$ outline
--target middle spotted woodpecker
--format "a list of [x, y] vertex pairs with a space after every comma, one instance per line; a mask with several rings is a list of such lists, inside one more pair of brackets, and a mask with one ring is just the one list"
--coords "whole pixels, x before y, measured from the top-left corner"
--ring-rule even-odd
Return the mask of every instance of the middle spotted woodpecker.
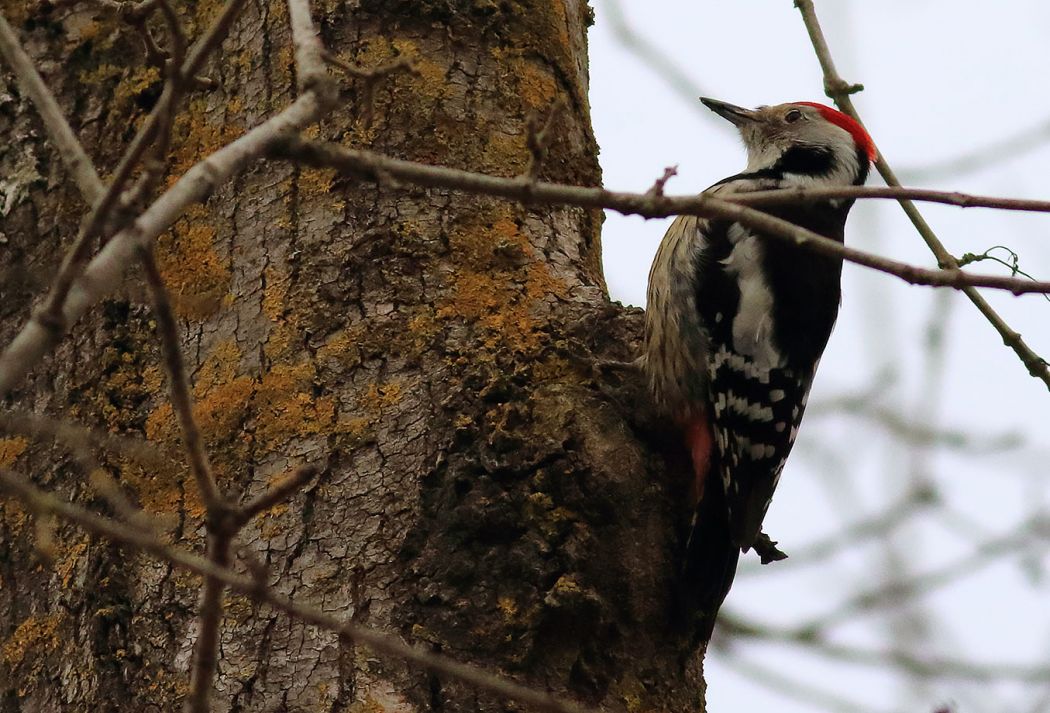
[[[754, 546], [786, 459], [795, 439], [817, 365], [839, 311], [841, 259], [803, 250], [733, 221], [680, 216], [672, 223], [659, 248], [649, 275], [643, 364], [655, 404], [681, 428], [691, 457], [694, 480], [691, 494], [697, 508], [688, 538], [684, 577], [701, 622], [699, 639], [708, 640], [718, 610], [733, 581], [739, 554]], [[717, 183], [705, 192], [714, 196], [783, 188], [863, 185], [877, 150], [862, 125], [839, 111], [817, 103], [799, 102], [749, 109], [706, 98], [701, 102], [737, 127], [749, 155], [746, 169]], [[772, 204], [766, 212], [842, 243], [850, 199]], [[713, 484], [707, 475], [718, 473]]]

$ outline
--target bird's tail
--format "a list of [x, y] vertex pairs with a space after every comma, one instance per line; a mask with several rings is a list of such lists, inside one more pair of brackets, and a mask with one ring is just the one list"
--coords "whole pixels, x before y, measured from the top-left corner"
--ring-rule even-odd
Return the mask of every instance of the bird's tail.
[[679, 584], [679, 602], [682, 615], [694, 625], [693, 642], [697, 645], [706, 644], [712, 634], [718, 612], [733, 583], [741, 549], [732, 542], [728, 519], [728, 511], [720, 477], [710, 478], [703, 497], [694, 511], [687, 536]]

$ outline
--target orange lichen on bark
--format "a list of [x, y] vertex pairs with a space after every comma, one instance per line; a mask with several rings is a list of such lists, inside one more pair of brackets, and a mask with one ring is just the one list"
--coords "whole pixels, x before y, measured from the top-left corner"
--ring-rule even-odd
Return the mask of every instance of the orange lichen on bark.
[[80, 84], [91, 86], [97, 86], [105, 83], [110, 80], [120, 76], [126, 71], [125, 67], [104, 63], [90, 69], [83, 70], [78, 73], [78, 80]]
[[8, 21], [13, 27], [17, 27], [24, 23], [28, 18], [31, 5], [24, 0], [2, 0], [0, 3], [0, 8]]
[[184, 15], [183, 19], [187, 26], [187, 30], [193, 35], [197, 34], [214, 21], [223, 6], [222, 0], [196, 0], [190, 7], [193, 12]]
[[[208, 449], [217, 478], [221, 483], [237, 473], [251, 454], [262, 454], [279, 451], [292, 439], [324, 435], [338, 430], [335, 400], [329, 396], [315, 394], [316, 366], [308, 360], [291, 363], [277, 363], [259, 375], [241, 374], [241, 352], [234, 342], [223, 342], [207, 357], [198, 372], [193, 388], [194, 416]], [[194, 487], [184, 487], [184, 476], [173, 473], [156, 473], [136, 467], [125, 472], [125, 479], [138, 489], [143, 506], [152, 511], [166, 510], [177, 506], [184, 496], [187, 513], [193, 516], [203, 516], [203, 505]], [[178, 427], [171, 405], [165, 402], [156, 407], [146, 420], [146, 435], [150, 440], [173, 444], [179, 441]]]
[[169, 156], [171, 167], [167, 183], [172, 184], [194, 164], [231, 142], [243, 133], [244, 127], [238, 122], [229, 120], [229, 115], [221, 108], [209, 109], [207, 98], [196, 98], [189, 101], [186, 110], [177, 114], [173, 129], [173, 147]]
[[30, 616], [22, 622], [0, 648], [0, 660], [9, 672], [18, 671], [18, 675], [13, 678], [19, 682], [18, 693], [22, 695], [33, 687], [42, 668], [41, 659], [58, 650], [61, 645], [59, 630], [65, 616], [60, 612], [41, 616]]
[[653, 708], [646, 704], [647, 692], [645, 687], [634, 675], [629, 675], [616, 683], [614, 689], [624, 703], [627, 713], [640, 713], [643, 711], [650, 710]]
[[296, 313], [289, 308], [288, 292], [291, 281], [285, 272], [273, 267], [268, 267], [264, 273], [264, 287], [262, 301], [263, 312], [270, 319], [271, 327], [263, 348], [268, 359], [275, 361], [291, 357], [294, 345], [297, 343], [300, 331]]
[[67, 589], [71, 586], [77, 563], [87, 550], [88, 546], [88, 540], [87, 536], [83, 536], [80, 540], [76, 541], [72, 546], [65, 548], [57, 558], [54, 568], [55, 573], [62, 584], [63, 589]]
[[306, 168], [302, 168], [299, 174], [298, 183], [299, 190], [304, 194], [309, 196], [326, 195], [330, 193], [337, 171], [334, 169], [322, 168], [324, 169]]
[[369, 693], [367, 696], [357, 698], [349, 707], [349, 713], [387, 713], [387, 709]]
[[385, 384], [380, 384], [372, 383], [360, 400], [361, 407], [368, 410], [380, 411], [383, 409], [396, 404], [401, 400], [402, 394], [402, 387], [400, 383], [396, 382], [389, 382]]
[[406, 336], [411, 336], [411, 343], [406, 345], [410, 353], [417, 357], [429, 348], [434, 339], [441, 331], [441, 326], [436, 318], [435, 311], [428, 305], [423, 305], [418, 313], [407, 320], [407, 329]]
[[335, 421], [335, 403], [331, 397], [313, 395], [312, 387], [316, 371], [311, 363], [300, 363], [293, 365], [277, 365], [264, 375], [256, 388], [252, 405], [256, 420], [255, 436], [265, 451], [275, 451], [290, 439], [329, 432]]
[[25, 438], [19, 437], [0, 439], [0, 467], [6, 468], [11, 466], [20, 455], [25, 451], [28, 446], [28, 442]]
[[[234, 343], [224, 342], [217, 347], [200, 368], [193, 390], [195, 419], [208, 447], [217, 476], [222, 482], [230, 469], [241, 462], [245, 453], [246, 437], [241, 430], [254, 389], [254, 380], [249, 376], [237, 374], [241, 354]], [[199, 518], [205, 511], [195, 487], [186, 487], [183, 481], [185, 470], [182, 466], [170, 469], [144, 468], [134, 463], [124, 462], [123, 479], [136, 489], [142, 506], [152, 512], [174, 511], [184, 498], [188, 515]], [[170, 403], [164, 401], [147, 418], [145, 428], [147, 439], [164, 444], [176, 444], [179, 440], [179, 429]]]
[[575, 383], [578, 378], [577, 371], [568, 360], [557, 356], [548, 356], [531, 364], [531, 374], [534, 381], [541, 382], [571, 380]]
[[393, 53], [388, 49], [384, 59], [380, 45], [372, 43], [365, 67], [378, 66], [397, 57], [403, 57], [411, 62], [415, 72], [411, 74], [402, 75], [403, 80], [409, 88], [431, 98], [440, 99], [447, 97], [449, 92], [447, 80], [447, 66], [434, 61], [427, 53], [422, 51], [414, 40], [404, 38], [395, 38], [390, 43]]
[[525, 109], [540, 110], [549, 109], [558, 94], [558, 86], [549, 69], [535, 61], [527, 58], [515, 58], [510, 64], [517, 82], [518, 94]]
[[126, 76], [117, 86], [113, 93], [113, 97], [117, 103], [118, 108], [131, 105], [139, 94], [160, 81], [160, 70], [154, 66], [137, 66], [129, 70]]
[[524, 130], [512, 134], [506, 133], [499, 129], [495, 128], [486, 135], [484, 143], [477, 158], [479, 165], [477, 170], [501, 175], [518, 174], [525, 170], [528, 165], [530, 155], [526, 142], [526, 135]]
[[14, 533], [18, 533], [22, 531], [30, 521], [30, 516], [21, 505], [19, 501], [9, 498], [5, 498], [0, 504], [0, 517], [9, 529]]
[[185, 216], [176, 223], [172, 231], [161, 236], [157, 244], [157, 262], [170, 293], [174, 309], [178, 315], [188, 319], [201, 320], [212, 315], [221, 308], [230, 289], [231, 275], [227, 263], [215, 250], [216, 229], [207, 223], [207, 211], [199, 204], [188, 209]]
[[509, 207], [500, 206], [493, 209], [487, 223], [483, 219], [473, 220], [452, 231], [449, 237], [453, 258], [449, 263], [456, 266], [450, 278], [451, 296], [439, 306], [436, 316], [442, 320], [461, 319], [475, 323], [485, 332], [483, 342], [487, 352], [499, 347], [506, 347], [520, 353], [534, 353], [541, 344], [541, 327], [535, 311], [541, 301], [551, 295], [562, 296], [566, 287], [553, 275], [522, 232]]
[[360, 343], [364, 337], [364, 327], [358, 326], [347, 329], [342, 329], [328, 336], [325, 342], [316, 350], [315, 357], [316, 362], [319, 367], [332, 367], [342, 371], [360, 364]]

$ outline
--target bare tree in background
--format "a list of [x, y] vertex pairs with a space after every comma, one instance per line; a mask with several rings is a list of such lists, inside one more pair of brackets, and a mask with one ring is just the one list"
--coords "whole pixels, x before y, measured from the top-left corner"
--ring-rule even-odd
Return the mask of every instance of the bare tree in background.
[[[761, 687], [805, 710], [860, 711], [933, 710], [935, 702], [957, 701], [943, 710], [1046, 710], [1050, 673], [1044, 660], [1021, 653], [999, 659], [999, 654], [973, 645], [973, 611], [987, 601], [990, 621], [1024, 622], [1034, 632], [1043, 632], [1046, 623], [1026, 620], [1027, 612], [1003, 613], [1019, 587], [1032, 589], [1023, 598], [1046, 592], [1045, 547], [1050, 532], [1045, 504], [1045, 422], [1033, 420], [1028, 434], [992, 431], [976, 411], [957, 411], [966, 384], [949, 378], [949, 362], [973, 361], [973, 355], [959, 352], [961, 321], [970, 304], [958, 294], [941, 291], [931, 300], [918, 336], [905, 329], [899, 315], [869, 313], [870, 321], [853, 324], [853, 333], [868, 332], [868, 346], [884, 343], [888, 369], [872, 371], [871, 387], [811, 400], [805, 437], [793, 457], [792, 479], [809, 480], [803, 490], [828, 500], [824, 537], [809, 544], [790, 543], [790, 558], [774, 568], [743, 562], [737, 588], [768, 586], [778, 599], [775, 608], [752, 599], [741, 606], [730, 597], [708, 662], [740, 672], [726, 697], [736, 700]], [[696, 111], [700, 123], [712, 116], [694, 100], [711, 92], [695, 82], [725, 80], [717, 68], [678, 53], [669, 37], [645, 34], [631, 21], [641, 19], [641, 9], [617, 0], [600, 0], [598, 17], [622, 49], [679, 98], [682, 111]], [[1029, 130], [962, 150], [960, 155], [933, 164], [899, 169], [909, 181], [938, 179], [936, 185], [954, 185], [965, 172], [1003, 163], [1046, 142], [1041, 121]], [[858, 90], [836, 74], [829, 49], [847, 50], [860, 25], [859, 4], [824, 4], [828, 36], [825, 42], [812, 2], [796, 2], [815, 44], [829, 93], [843, 110], [856, 114], [846, 92]], [[1000, 245], [958, 257], [961, 264], [984, 261], [1021, 276], [1026, 252], [1029, 265], [1047, 254], [1043, 243], [1004, 221], [1001, 231], [986, 233], [989, 244], [1006, 241], [1022, 254]], [[1003, 369], [1024, 368], [1046, 383], [1045, 360], [1022, 347], [1020, 365], [1003, 358]], [[863, 216], [853, 216], [852, 244], [886, 230], [887, 221], [862, 226]], [[901, 339], [922, 355], [912, 366], [905, 362]], [[875, 478], [886, 495], [877, 506], [870, 488]], [[991, 645], [1009, 649], [1010, 634], [1003, 631]], [[1046, 314], [1045, 302], [1023, 303], [1034, 314]], [[869, 695], [876, 688], [858, 687], [857, 681], [879, 681], [879, 697]], [[811, 612], [797, 621], [772, 626], [803, 610]], [[1046, 335], [1030, 327], [1025, 336], [1038, 343]], [[996, 490], [986, 503], [972, 501], [987, 489]], [[971, 332], [986, 337], [988, 325], [974, 324]], [[1012, 502], [1018, 495], [1026, 503], [1015, 516]], [[705, 11], [714, 22], [726, 19], [714, 8]], [[981, 517], [973, 513], [982, 507], [1002, 517]], [[1001, 331], [1004, 321], [992, 315], [990, 325]], [[798, 665], [776, 668], [768, 662], [790, 661]], [[908, 131], [907, 118], [900, 116], [898, 130]], [[978, 300], [977, 307], [988, 317], [988, 305]], [[954, 554], [944, 555], [946, 537]]]
[[[208, 2], [0, 2], [5, 87], [0, 98], [0, 276], [0, 426], [9, 433], [0, 442], [3, 643], [0, 652], [4, 710], [504, 710], [526, 705], [546, 710], [705, 710], [702, 658], [670, 616], [683, 485], [674, 447], [662, 442], [630, 375], [609, 376], [601, 364], [634, 358], [641, 314], [608, 302], [600, 266], [601, 207], [652, 216], [686, 212], [745, 220], [805, 249], [825, 250], [919, 284], [1048, 292], [1047, 283], [916, 267], [832, 245], [741, 203], [664, 196], [662, 180], [643, 196], [589, 189], [601, 183], [588, 110], [585, 2], [354, 2], [287, 0]], [[1047, 211], [1046, 203], [891, 191], [881, 195]], [[729, 634], [803, 640], [807, 632], [772, 632], [729, 619]]]

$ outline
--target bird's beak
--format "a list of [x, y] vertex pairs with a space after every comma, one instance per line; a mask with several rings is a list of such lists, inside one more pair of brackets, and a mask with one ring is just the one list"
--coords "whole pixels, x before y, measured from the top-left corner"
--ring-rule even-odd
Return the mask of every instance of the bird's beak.
[[717, 114], [739, 127], [744, 124], [755, 120], [755, 111], [747, 109], [721, 101], [701, 96], [700, 101], [707, 107]]

